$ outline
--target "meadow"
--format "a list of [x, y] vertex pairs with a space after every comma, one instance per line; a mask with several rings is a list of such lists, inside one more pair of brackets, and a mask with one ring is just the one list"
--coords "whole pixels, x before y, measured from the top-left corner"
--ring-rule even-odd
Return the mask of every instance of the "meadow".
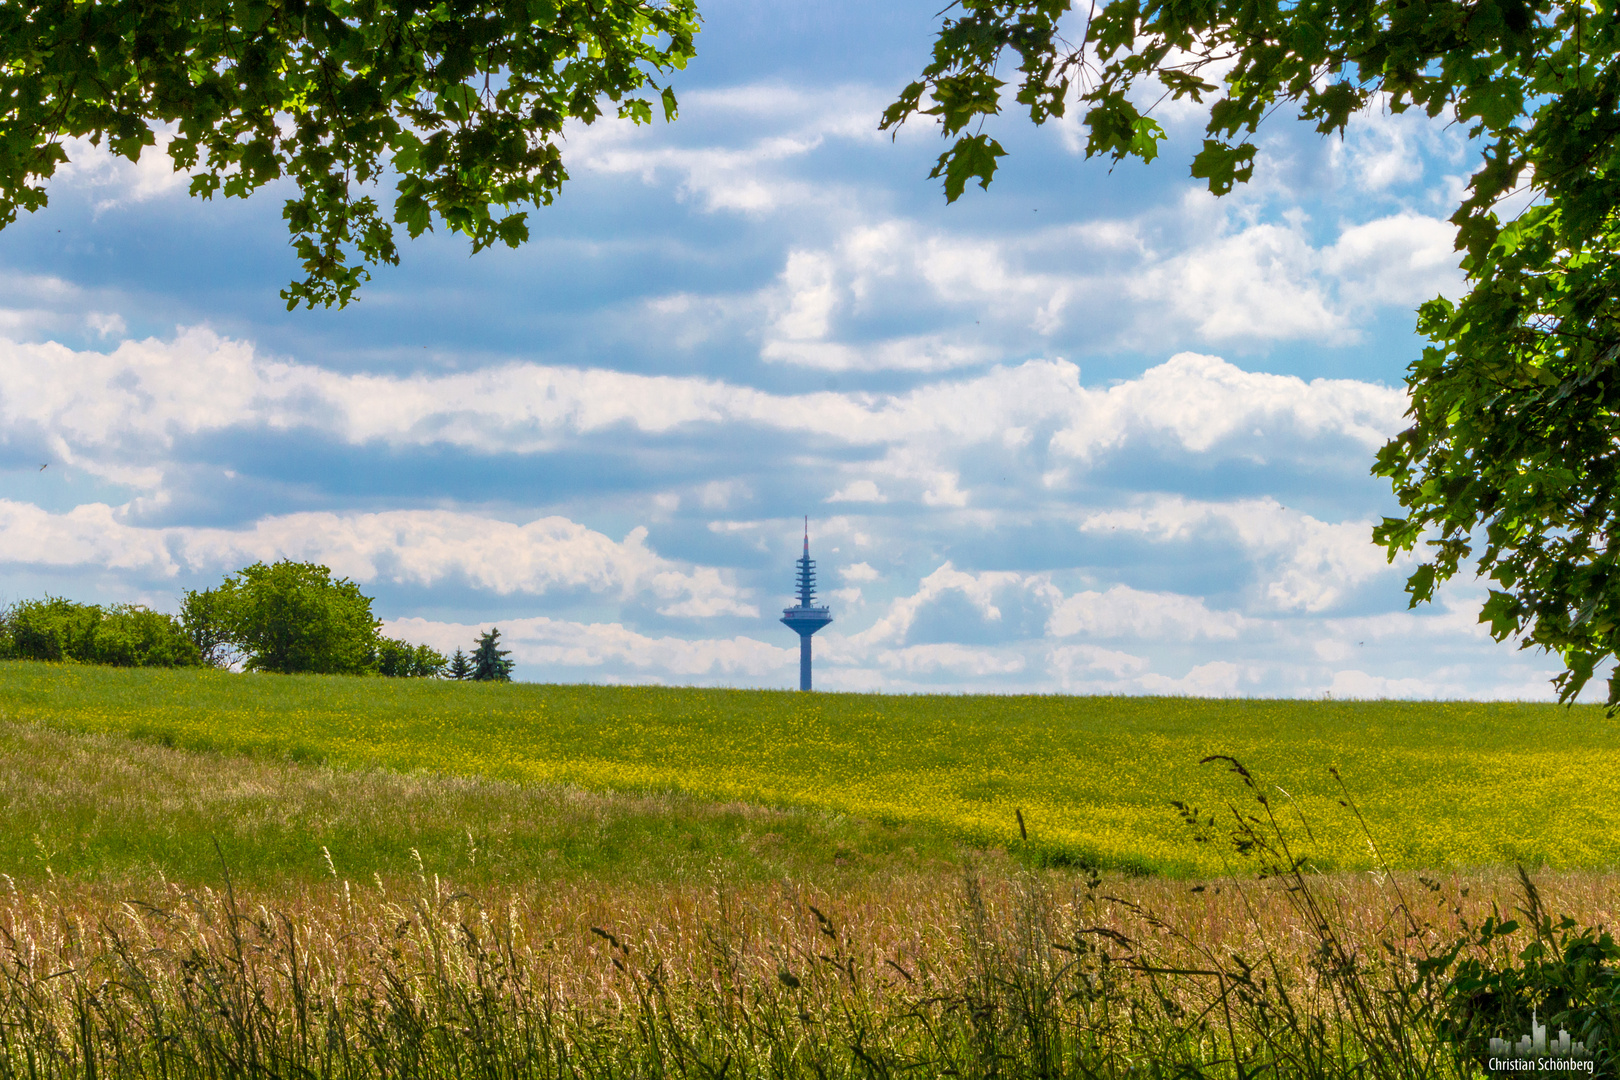
[[[1521, 704], [812, 694], [732, 690], [487, 684], [308, 676], [246, 676], [203, 670], [138, 670], [12, 662], [0, 664], [0, 721], [31, 728], [134, 739], [147, 744], [370, 774], [442, 776], [532, 791], [540, 787], [790, 811], [781, 825], [740, 830], [775, 834], [785, 849], [947, 859], [954, 843], [1012, 851], [1026, 861], [1188, 877], [1219, 875], [1227, 865], [1222, 845], [1196, 842], [1170, 801], [1221, 814], [1235, 787], [1224, 763], [1198, 764], [1210, 754], [1230, 755], [1248, 766], [1279, 809], [1282, 823], [1320, 869], [1501, 867], [1602, 868], [1620, 863], [1620, 727], [1598, 708]], [[398, 837], [336, 808], [275, 832], [281, 799], [265, 798], [256, 812], [301, 860], [322, 844], [362, 876], [389, 858], [397, 868], [412, 829], [437, 853], [478, 846], [478, 833], [512, 836], [517, 816], [488, 809], [489, 829], [427, 825], [456, 815], [407, 815]], [[95, 825], [103, 795], [86, 795], [77, 825], [40, 813], [41, 850], [13, 851], [13, 860], [70, 859], [99, 845], [107, 858], [129, 831]], [[671, 850], [703, 839], [686, 826], [626, 825]], [[169, 835], [196, 858], [207, 829], [168, 823]], [[526, 874], [534, 871], [536, 843], [506, 844]], [[219, 821], [222, 814], [197, 806], [186, 821]], [[578, 852], [617, 850], [632, 845], [575, 843]], [[1365, 818], [1365, 833], [1342, 803], [1347, 793]], [[470, 795], [463, 803], [500, 807], [507, 799]], [[566, 838], [539, 847], [567, 854]]]
[[[820, 811], [704, 801], [673, 792], [615, 793], [424, 772], [354, 771], [262, 753], [241, 755], [0, 720], [0, 866], [0, 972], [0, 1078], [316, 1077], [817, 1077], [1323, 1078], [1460, 1080], [1475, 1074], [1483, 1039], [1524, 1029], [1536, 982], [1516, 975], [1515, 954], [1537, 935], [1480, 933], [1498, 911], [1567, 911], [1585, 924], [1613, 923], [1620, 882], [1613, 873], [1541, 872], [1539, 891], [1500, 868], [1437, 874], [1292, 870], [1273, 826], [1249, 827], [1240, 871], [1212, 882], [1029, 866], [1017, 850], [973, 850], [936, 831]], [[1475, 974], [1451, 969], [1458, 956], [1511, 973], [1516, 988], [1479, 1024]], [[1263, 821], [1266, 809], [1239, 777], [1236, 804]], [[1585, 957], [1581, 983], [1613, 992]]]
[[1494, 704], [880, 696], [464, 683], [121, 669], [14, 662], [0, 672], [0, 1078], [371, 1077], [880, 1077], [1455, 1080], [1479, 1075], [1488, 1037], [1521, 1034], [1537, 1005], [1596, 1046], [1596, 1076], [1613, 1076], [1620, 1025], [1620, 945], [1577, 927], [1612, 925], [1620, 899], [1615, 852], [1617, 727], [1598, 710]]

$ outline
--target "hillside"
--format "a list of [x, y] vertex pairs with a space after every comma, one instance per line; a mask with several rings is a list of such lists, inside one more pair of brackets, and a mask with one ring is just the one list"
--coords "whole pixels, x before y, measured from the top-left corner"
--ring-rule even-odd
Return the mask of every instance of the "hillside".
[[[263, 676], [12, 663], [0, 665], [0, 712], [7, 721], [350, 770], [387, 770], [604, 791], [678, 793], [702, 800], [809, 809], [948, 835], [990, 846], [1027, 847], [1042, 861], [1095, 860], [1106, 866], [1191, 876], [1220, 872], [1218, 845], [1197, 845], [1169, 803], [1177, 799], [1214, 812], [1238, 789], [1222, 763], [1198, 765], [1209, 754], [1230, 754], [1250, 768], [1286, 824], [1324, 869], [1372, 866], [1368, 844], [1343, 806], [1329, 767], [1337, 767], [1385, 859], [1403, 868], [1511, 864], [1599, 868], [1620, 862], [1620, 727], [1596, 709], [1513, 704], [1042, 697], [898, 696], [596, 686], [480, 685], [413, 680]], [[1030, 841], [1021, 843], [1015, 811], [1022, 811]]]

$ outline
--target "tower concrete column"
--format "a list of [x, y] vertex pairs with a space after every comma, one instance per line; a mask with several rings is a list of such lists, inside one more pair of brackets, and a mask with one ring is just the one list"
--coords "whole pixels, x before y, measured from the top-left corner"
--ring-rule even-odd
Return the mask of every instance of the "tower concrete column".
[[799, 602], [796, 606], [784, 609], [781, 621], [799, 634], [801, 643], [800, 656], [800, 691], [812, 690], [812, 652], [811, 637], [818, 630], [833, 620], [828, 606], [814, 605], [815, 562], [810, 558], [807, 521], [803, 554], [797, 565], [796, 584]]

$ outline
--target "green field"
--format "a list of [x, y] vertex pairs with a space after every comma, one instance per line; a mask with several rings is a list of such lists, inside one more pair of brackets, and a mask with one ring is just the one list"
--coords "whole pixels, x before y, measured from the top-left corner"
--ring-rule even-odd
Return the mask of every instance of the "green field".
[[[1620, 726], [1597, 709], [1518, 704], [812, 694], [730, 690], [474, 684], [368, 678], [248, 676], [206, 671], [139, 670], [0, 662], [0, 720], [27, 728], [135, 737], [148, 743], [373, 774], [430, 773], [520, 785], [548, 785], [809, 810], [903, 832], [912, 851], [930, 834], [1006, 848], [1042, 860], [1088, 859], [1116, 868], [1192, 876], [1221, 872], [1220, 845], [1196, 845], [1169, 804], [1178, 799], [1212, 811], [1241, 794], [1234, 777], [1200, 758], [1231, 754], [1250, 768], [1301, 845], [1325, 869], [1373, 866], [1367, 841], [1340, 804], [1329, 766], [1339, 768], [1386, 861], [1410, 869], [1521, 863], [1566, 868], [1620, 865]], [[1014, 810], [1022, 810], [1030, 841], [1020, 841]], [[71, 849], [73, 836], [49, 841]]]

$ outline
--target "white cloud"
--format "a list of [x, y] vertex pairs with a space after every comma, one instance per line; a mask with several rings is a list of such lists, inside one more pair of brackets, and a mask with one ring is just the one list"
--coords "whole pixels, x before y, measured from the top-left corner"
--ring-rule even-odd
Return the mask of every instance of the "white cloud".
[[182, 191], [190, 181], [191, 172], [183, 170], [177, 172], [166, 148], [178, 132], [177, 125], [170, 124], [154, 131], [155, 145], [144, 147], [135, 163], [115, 154], [105, 145], [95, 145], [83, 137], [62, 140], [68, 161], [58, 167], [52, 183], [85, 188], [102, 194], [95, 207], [100, 211], [127, 204], [143, 202]]
[[1324, 268], [1341, 279], [1341, 294], [1360, 307], [1382, 304], [1411, 307], [1441, 294], [1455, 299], [1462, 294], [1464, 282], [1455, 245], [1456, 228], [1447, 221], [1407, 212], [1345, 229], [1335, 244], [1323, 253]]
[[1296, 377], [1245, 371], [1217, 357], [1181, 352], [1133, 380], [1102, 390], [1075, 393], [1068, 423], [1051, 440], [1052, 449], [1083, 460], [1124, 443], [1133, 433], [1170, 441], [1191, 452], [1204, 454], [1226, 439], [1248, 439], [1251, 432], [1302, 439], [1336, 436], [1346, 437], [1369, 449], [1380, 446], [1400, 428], [1408, 401], [1405, 391], [1353, 380], [1315, 379], [1308, 383]]
[[1210, 611], [1201, 598], [1168, 593], [1142, 592], [1120, 584], [1102, 592], [1084, 591], [1064, 599], [1054, 607], [1047, 623], [1047, 633], [1057, 637], [1081, 635], [1103, 638], [1131, 636], [1183, 641], [1197, 638], [1230, 640], [1237, 637], [1246, 624], [1243, 617], [1235, 613]]
[[1290, 510], [1270, 498], [1221, 503], [1190, 500], [1177, 496], [1148, 499], [1133, 508], [1088, 514], [1081, 523], [1082, 532], [1124, 531], [1163, 541], [1227, 537], [1237, 541], [1266, 575], [1265, 600], [1280, 609], [1324, 610], [1339, 600], [1347, 589], [1391, 570], [1382, 549], [1371, 543], [1371, 521], [1323, 522], [1301, 512]]
[[[708, 211], [762, 215], [788, 208], [847, 205], [847, 195], [835, 186], [810, 181], [794, 170], [829, 141], [873, 143], [886, 140], [877, 127], [888, 96], [876, 87], [845, 86], [807, 91], [778, 83], [758, 83], [746, 86], [682, 93], [679, 127], [642, 127], [626, 122], [605, 121], [568, 127], [568, 159], [571, 172], [636, 176], [649, 186], [673, 182], [678, 193]], [[685, 145], [687, 139], [710, 133], [709, 145]]]
[[96, 312], [90, 312], [86, 317], [86, 324], [100, 337], [105, 338], [124, 334], [127, 329], [124, 319], [119, 314], [108, 314]]
[[1394, 698], [1431, 698], [1446, 695], [1444, 683], [1434, 678], [1395, 678], [1373, 675], [1357, 669], [1336, 671], [1327, 692], [1334, 698], [1367, 699]]
[[35, 505], [0, 498], [0, 563], [18, 563], [54, 567], [93, 567], [152, 574], [173, 575], [180, 569], [169, 549], [166, 535], [161, 530], [147, 530], [128, 526], [111, 506], [97, 503], [78, 506], [63, 514], [51, 513]]
[[841, 567], [839, 573], [846, 582], [857, 583], [876, 581], [881, 576], [878, 571], [867, 563], [863, 561]]
[[775, 646], [747, 637], [696, 639], [645, 636], [618, 623], [582, 623], [541, 617], [521, 618], [474, 624], [441, 622], [412, 617], [385, 622], [383, 633], [445, 652], [469, 648], [477, 635], [495, 625], [500, 631], [502, 645], [510, 649], [514, 660], [527, 666], [530, 680], [544, 679], [548, 668], [623, 668], [661, 682], [669, 678], [709, 676], [783, 677], [797, 672], [798, 649]]
[[1177, 678], [1152, 673], [1140, 676], [1136, 681], [1143, 690], [1159, 694], [1210, 697], [1238, 696], [1243, 685], [1257, 682], [1263, 672], [1252, 669], [1246, 669], [1227, 661], [1211, 661], [1194, 667], [1184, 676]]
[[938, 371], [990, 362], [1002, 351], [958, 316], [944, 321], [964, 323], [956, 329], [853, 342], [844, 331], [845, 322], [905, 304], [932, 302], [958, 310], [991, 309], [985, 313], [1027, 322], [1042, 333], [1055, 328], [1074, 284], [1059, 276], [1017, 268], [1017, 252], [999, 241], [967, 240], [944, 232], [924, 233], [908, 222], [892, 221], [852, 226], [833, 249], [791, 251], [775, 286], [760, 295], [769, 323], [761, 353], [763, 359], [831, 370], [893, 370]]
[[626, 598], [648, 596], [660, 603], [659, 612], [673, 616], [759, 615], [743, 590], [712, 567], [685, 567], [660, 557], [646, 545], [646, 528], [636, 527], [620, 542], [562, 517], [548, 517], [522, 524], [451, 511], [417, 510], [374, 513], [303, 513], [264, 518], [248, 529], [180, 527], [145, 528], [128, 524], [119, 512], [103, 504], [89, 504], [60, 515], [30, 505], [0, 499], [0, 561], [51, 566], [100, 565], [172, 576], [182, 569], [232, 571], [247, 563], [285, 558], [324, 563], [337, 574], [363, 583], [380, 580], [426, 586], [453, 579], [503, 596], [580, 589]]
[[[1362, 327], [1380, 307], [1406, 308], [1439, 293], [1454, 295], [1462, 285], [1450, 224], [1410, 209], [1340, 224], [1336, 239], [1323, 244], [1298, 208], [1265, 215], [1264, 199], [1224, 201], [1190, 188], [1180, 205], [1127, 220], [1097, 220], [971, 236], [897, 219], [851, 222], [831, 240], [791, 248], [774, 283], [731, 306], [746, 309], [764, 360], [835, 371], [940, 371], [989, 363], [1013, 349], [1035, 348], [1055, 337], [1149, 350], [1195, 339], [1213, 345], [1302, 340], [1343, 344], [1359, 340]], [[872, 318], [894, 311], [914, 312], [931, 328], [923, 332], [874, 333]]]
[[874, 481], [867, 479], [853, 481], [838, 491], [827, 497], [826, 502], [837, 502], [842, 501], [879, 503], [887, 501]]
[[700, 487], [697, 493], [698, 505], [707, 510], [722, 510], [728, 508], [735, 502], [748, 499], [752, 494], [748, 484], [735, 480], [717, 480], [708, 482]]
[[1387, 95], [1379, 95], [1368, 109], [1352, 117], [1341, 139], [1327, 139], [1328, 159], [1335, 171], [1359, 193], [1376, 193], [1422, 181], [1427, 160], [1450, 165], [1461, 164], [1468, 151], [1468, 141], [1461, 128], [1428, 117], [1417, 108], [1401, 113], [1389, 112]]
[[908, 674], [929, 674], [942, 672], [964, 677], [978, 677], [1015, 674], [1025, 669], [1026, 661], [1023, 656], [1013, 652], [972, 647], [951, 643], [937, 643], [912, 646], [895, 650], [883, 650], [877, 654], [877, 661], [886, 667]]
[[994, 601], [994, 594], [1004, 588], [1025, 586], [1026, 578], [1017, 572], [995, 571], [972, 574], [957, 570], [949, 561], [921, 580], [917, 593], [893, 601], [887, 613], [872, 626], [848, 639], [852, 646], [859, 648], [890, 641], [904, 641], [923, 605], [950, 592], [959, 592], [989, 621], [999, 621], [1002, 613]]
[[1335, 309], [1328, 289], [1317, 273], [1320, 256], [1297, 227], [1264, 223], [1217, 236], [1147, 266], [1129, 278], [1129, 294], [1146, 309], [1146, 317], [1164, 317], [1155, 310], [1162, 304], [1176, 320], [1191, 327], [1206, 341], [1316, 339], [1345, 337], [1347, 317]]
[[[1041, 359], [893, 394], [819, 392], [787, 397], [718, 381], [513, 363], [462, 373], [397, 376], [350, 374], [257, 356], [250, 345], [192, 327], [171, 340], [126, 341], [108, 353], [0, 340], [0, 444], [40, 451], [120, 482], [155, 488], [163, 484], [165, 454], [184, 438], [229, 430], [314, 431], [340, 442], [389, 446], [448, 446], [475, 453], [542, 453], [616, 428], [654, 437], [691, 429], [739, 425], [824, 436], [850, 445], [888, 448], [825, 498], [868, 502], [905, 497], [933, 506], [962, 507], [970, 501], [953, 461], [983, 443], [1015, 453], [1037, 442], [1036, 432], [1055, 432], [1051, 449], [1084, 462], [1139, 437], [1205, 453], [1228, 441], [1254, 457], [1253, 429], [1283, 437], [1263, 444], [1266, 454], [1309, 454], [1297, 440], [1337, 436], [1375, 447], [1400, 426], [1405, 391], [1348, 380], [1313, 380], [1246, 372], [1217, 358], [1183, 353], [1129, 381], [1102, 390], [1084, 387], [1075, 364]], [[747, 485], [716, 480], [698, 496], [711, 509], [745, 495]]]
[[1094, 678], [1084, 678], [1088, 675], [1107, 674], [1114, 682], [1110, 688], [1121, 689], [1126, 685], [1120, 681], [1141, 674], [1149, 668], [1150, 662], [1145, 658], [1128, 653], [1089, 645], [1065, 645], [1050, 649], [1046, 655], [1048, 666], [1058, 677], [1064, 690], [1098, 689]]

